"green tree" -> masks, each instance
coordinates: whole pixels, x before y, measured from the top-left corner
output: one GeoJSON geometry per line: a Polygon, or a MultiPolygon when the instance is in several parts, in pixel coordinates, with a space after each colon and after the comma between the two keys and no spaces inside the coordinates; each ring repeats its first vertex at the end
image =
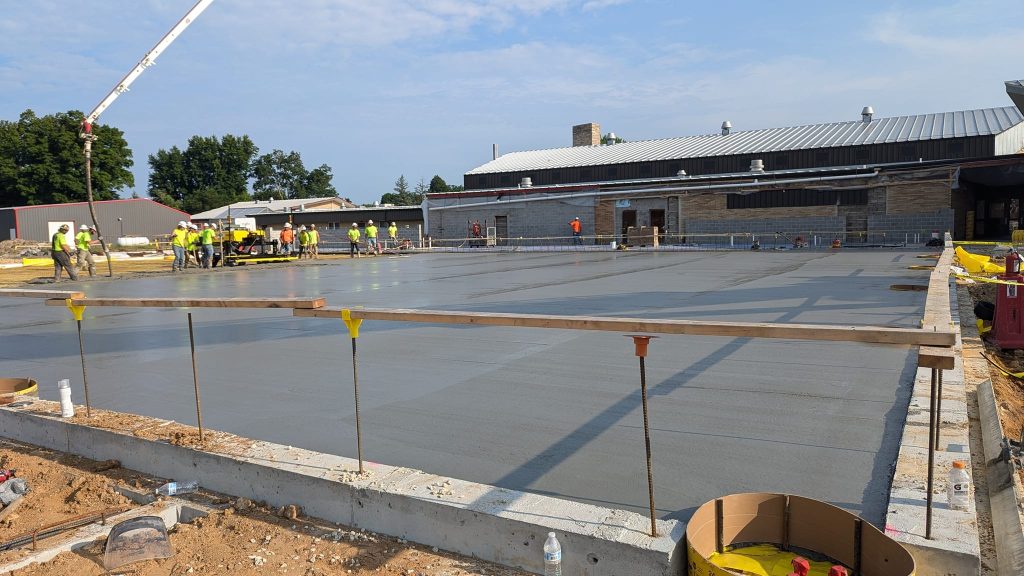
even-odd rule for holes
{"type": "MultiPolygon", "coordinates": [[[[39,117],[31,110],[25,110],[16,122],[0,120],[0,206],[31,205],[74,202],[86,200],[84,161],[82,142],[78,136],[83,114],[76,110],[39,117]]],[[[92,154],[92,176],[94,197],[100,200],[117,198],[120,190],[134,185],[134,178],[129,170],[133,163],[131,151],[128,147],[122,131],[107,125],[93,125],[93,133],[96,137],[92,154]]]]}
{"type": "Polygon", "coordinates": [[[193,136],[183,152],[174,147],[168,152],[161,150],[149,156],[150,172],[148,191],[153,199],[193,214],[235,202],[249,199],[247,188],[254,159],[259,150],[248,136],[226,135],[222,138],[193,136]]]}
{"type": "Polygon", "coordinates": [[[269,154],[262,155],[254,160],[252,165],[253,187],[253,198],[259,200],[309,198],[305,188],[306,180],[308,173],[303,164],[299,153],[293,151],[287,154],[280,150],[276,149],[269,154]]]}
{"type": "Polygon", "coordinates": [[[305,185],[305,189],[310,197],[316,198],[325,197],[337,197],[338,193],[332,182],[333,176],[331,168],[327,164],[322,164],[321,166],[309,172],[306,178],[305,185]]]}
{"type": "Polygon", "coordinates": [[[445,181],[445,180],[438,175],[435,175],[431,180],[429,186],[429,193],[449,192],[449,185],[445,181]]]}
{"type": "Polygon", "coordinates": [[[602,136],[600,142],[602,145],[623,143],[627,141],[622,138],[618,137],[613,137],[611,132],[602,136]]]}

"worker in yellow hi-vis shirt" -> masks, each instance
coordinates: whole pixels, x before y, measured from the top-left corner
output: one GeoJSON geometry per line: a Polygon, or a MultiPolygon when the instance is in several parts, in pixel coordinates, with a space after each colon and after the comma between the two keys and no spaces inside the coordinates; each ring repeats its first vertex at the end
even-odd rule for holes
{"type": "Polygon", "coordinates": [[[92,241],[92,237],[91,233],[96,229],[84,224],[80,226],[80,231],[75,237],[75,242],[77,250],[77,258],[76,267],[80,272],[83,268],[87,268],[90,276],[95,276],[94,258],[90,251],[90,245],[92,241]]]}
{"type": "Polygon", "coordinates": [[[54,262],[54,283],[60,282],[62,270],[66,270],[71,280],[78,280],[77,274],[72,265],[70,257],[72,252],[65,235],[71,228],[66,224],[62,224],[51,239],[51,256],[54,262]]]}
{"type": "Polygon", "coordinates": [[[180,271],[184,269],[185,265],[185,253],[188,242],[188,238],[187,223],[184,221],[180,221],[172,233],[172,247],[174,255],[174,260],[172,263],[172,271],[180,271]]]}

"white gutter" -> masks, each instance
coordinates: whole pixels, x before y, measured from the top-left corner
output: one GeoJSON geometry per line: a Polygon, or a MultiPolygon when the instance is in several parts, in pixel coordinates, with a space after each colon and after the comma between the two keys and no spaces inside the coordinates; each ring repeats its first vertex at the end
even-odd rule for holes
{"type": "Polygon", "coordinates": [[[741,187],[759,187],[769,185],[778,185],[813,182],[830,182],[834,181],[877,177],[880,172],[877,168],[874,172],[867,174],[846,175],[783,180],[757,181],[742,183],[718,184],[711,184],[696,186],[682,186],[658,188],[625,189],[610,191],[581,192],[554,196],[536,196],[528,198],[520,198],[504,201],[494,200],[482,202],[444,206],[429,206],[429,200],[424,201],[427,210],[440,210],[489,206],[544,200],[556,200],[591,197],[614,196],[621,196],[650,193],[650,197],[659,197],[678,192],[702,191],[741,187]]]}

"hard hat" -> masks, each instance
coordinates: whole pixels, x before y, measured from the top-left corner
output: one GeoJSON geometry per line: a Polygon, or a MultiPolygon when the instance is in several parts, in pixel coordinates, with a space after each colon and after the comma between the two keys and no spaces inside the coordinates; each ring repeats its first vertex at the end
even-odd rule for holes
{"type": "Polygon", "coordinates": [[[579,220],[579,217],[577,216],[573,219],[578,220],[579,220]]]}
{"type": "Polygon", "coordinates": [[[368,226],[373,224],[373,220],[371,219],[367,221],[368,226]]]}
{"type": "Polygon", "coordinates": [[[217,229],[217,225],[212,223],[208,225],[215,230],[217,229]]]}
{"type": "Polygon", "coordinates": [[[177,225],[179,227],[187,227],[187,223],[184,221],[179,221],[177,225]]]}
{"type": "Polygon", "coordinates": [[[354,227],[358,227],[358,224],[354,222],[351,226],[354,227]]]}
{"type": "Polygon", "coordinates": [[[59,227],[60,232],[61,231],[65,231],[69,230],[69,226],[66,224],[64,224],[59,227]]]}
{"type": "Polygon", "coordinates": [[[292,226],[293,225],[289,222],[286,222],[284,225],[285,228],[291,228],[292,226]]]}
{"type": "Polygon", "coordinates": [[[210,223],[206,222],[204,222],[203,225],[203,227],[210,227],[210,223]]]}
{"type": "Polygon", "coordinates": [[[397,224],[395,222],[391,222],[391,225],[394,226],[397,224]]]}
{"type": "Polygon", "coordinates": [[[198,230],[198,226],[194,223],[190,223],[188,226],[189,228],[198,230]]]}
{"type": "Polygon", "coordinates": [[[299,228],[299,230],[306,230],[306,226],[305,225],[301,225],[299,228]]]}
{"type": "Polygon", "coordinates": [[[84,224],[80,226],[80,230],[85,231],[89,230],[89,226],[85,224],[84,224]]]}

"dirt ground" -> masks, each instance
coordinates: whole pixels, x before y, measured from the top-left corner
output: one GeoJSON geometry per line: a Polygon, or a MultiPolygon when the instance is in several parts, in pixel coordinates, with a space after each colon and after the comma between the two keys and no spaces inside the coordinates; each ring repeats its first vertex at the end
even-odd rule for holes
{"type": "MultiPolygon", "coordinates": [[[[211,515],[176,527],[169,533],[174,557],[140,562],[118,568],[113,573],[128,576],[166,576],[224,574],[244,576],[272,574],[311,576],[384,574],[430,576],[480,575],[519,576],[527,573],[382,536],[307,517],[285,518],[262,504],[211,493],[202,493],[189,496],[216,509],[211,515]]],[[[19,534],[87,513],[135,506],[112,489],[117,483],[149,491],[165,481],[118,467],[113,462],[101,463],[41,448],[10,442],[0,442],[0,463],[13,469],[30,484],[31,491],[23,497],[24,502],[0,524],[0,542],[19,534]]],[[[81,549],[59,555],[51,561],[14,571],[14,576],[98,576],[106,573],[102,566],[105,540],[99,540],[81,549]]],[[[26,549],[0,553],[0,564],[27,555],[26,549]]]]}
{"type": "MultiPolygon", "coordinates": [[[[0,269],[0,288],[22,287],[26,286],[38,288],[42,285],[52,286],[53,270],[52,265],[15,267],[0,269]]],[[[113,260],[114,279],[128,279],[170,274],[171,261],[148,259],[144,260],[113,260]]],[[[254,266],[292,266],[325,265],[337,260],[349,260],[348,254],[321,254],[319,259],[260,264],[251,264],[234,268],[218,267],[212,270],[205,270],[197,268],[188,268],[183,274],[229,273],[233,270],[254,266]]],[[[96,263],[96,276],[93,280],[109,280],[106,261],[96,263]]],[[[74,290],[75,283],[67,279],[65,274],[64,281],[59,284],[59,289],[74,290]]],[[[9,263],[19,263],[20,259],[0,259],[0,264],[9,263]]]]}

